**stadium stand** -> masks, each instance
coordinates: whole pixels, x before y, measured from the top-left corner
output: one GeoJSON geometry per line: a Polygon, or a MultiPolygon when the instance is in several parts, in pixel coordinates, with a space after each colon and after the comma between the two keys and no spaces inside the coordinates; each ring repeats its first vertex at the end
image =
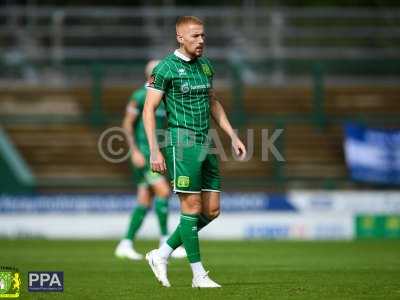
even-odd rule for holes
{"type": "MultiPolygon", "coordinates": [[[[85,183],[93,188],[100,182],[110,182],[109,186],[129,187],[129,170],[126,164],[109,164],[98,155],[97,143],[101,128],[94,127],[82,117],[90,115],[91,96],[87,88],[76,89],[54,90],[38,89],[1,93],[3,107],[12,99],[14,112],[9,108],[9,117],[13,112],[15,117],[27,117],[27,119],[5,125],[6,130],[44,188],[53,184],[68,187],[85,183]],[[32,117],[36,115],[43,118],[51,112],[53,118],[47,123],[39,122],[32,117]],[[57,114],[61,117],[76,117],[72,123],[57,123],[57,114]]],[[[284,176],[291,180],[324,179],[346,179],[346,171],[342,146],[343,137],[340,123],[330,123],[321,129],[311,122],[298,124],[291,121],[291,116],[312,113],[312,94],[309,88],[246,88],[244,106],[249,116],[262,115],[266,121],[253,123],[250,121],[240,130],[245,139],[245,128],[252,128],[255,133],[254,157],[245,163],[232,161],[222,162],[222,173],[226,181],[242,187],[252,182],[254,186],[263,186],[261,182],[273,184],[276,180],[274,170],[274,158],[266,162],[261,162],[261,139],[260,134],[262,127],[271,130],[278,128],[285,129],[282,137],[284,145],[283,152],[286,161],[283,165],[284,176]],[[280,117],[290,116],[281,126],[267,121],[272,114],[280,117]]],[[[326,113],[333,117],[347,117],[361,113],[394,114],[400,112],[399,102],[396,100],[400,92],[398,88],[345,88],[327,88],[326,97],[326,113]]],[[[122,116],[131,87],[112,87],[103,90],[103,107],[109,116],[114,116],[110,124],[119,125],[118,120],[122,116]]],[[[221,134],[225,152],[231,159],[231,153],[228,140],[221,134]]],[[[227,103],[231,103],[230,93],[225,90],[221,90],[216,93],[222,95],[227,103]]]]}
{"type": "MultiPolygon", "coordinates": [[[[200,8],[195,12],[206,21],[209,34],[207,52],[216,62],[217,73],[216,90],[224,105],[243,135],[247,127],[255,130],[254,157],[245,163],[233,161],[221,162],[222,172],[227,189],[284,189],[292,185],[318,188],[322,185],[349,187],[356,185],[349,180],[344,160],[342,124],[350,119],[385,127],[399,125],[400,107],[398,82],[399,37],[399,10],[346,9],[346,13],[339,9],[320,10],[316,8],[255,10],[200,8]],[[265,162],[260,162],[261,150],[261,128],[285,130],[277,145],[287,162],[281,163],[272,158],[265,162]],[[314,66],[325,66],[316,74],[314,66]]],[[[150,57],[160,57],[175,47],[167,37],[174,33],[163,29],[173,24],[176,14],[186,14],[185,8],[172,11],[167,8],[147,9],[95,8],[67,8],[41,7],[30,11],[16,7],[0,10],[1,69],[0,110],[1,124],[36,177],[40,191],[69,191],[86,189],[90,191],[125,190],[131,188],[128,163],[110,164],[98,156],[97,145],[98,137],[105,128],[120,124],[127,100],[132,90],[142,83],[142,63],[150,57]]],[[[230,156],[230,146],[226,138],[222,138],[225,151],[230,156]]]]}

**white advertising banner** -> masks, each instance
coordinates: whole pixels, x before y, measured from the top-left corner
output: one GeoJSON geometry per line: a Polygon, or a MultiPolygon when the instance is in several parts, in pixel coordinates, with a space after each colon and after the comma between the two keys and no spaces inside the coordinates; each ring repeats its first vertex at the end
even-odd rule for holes
{"type": "MultiPolygon", "coordinates": [[[[302,240],[319,239],[350,239],[354,236],[352,214],[324,214],[268,213],[264,212],[258,213],[249,212],[223,214],[201,231],[200,236],[205,239],[298,239],[302,240]]],[[[89,239],[112,238],[118,239],[124,235],[129,221],[129,214],[123,213],[106,214],[102,213],[82,214],[25,214],[5,215],[0,218],[1,234],[10,237],[37,237],[74,239],[81,238],[89,239]]],[[[143,226],[140,230],[138,238],[150,239],[159,237],[159,230],[157,220],[152,212],[145,220],[143,226]]],[[[179,215],[175,213],[170,215],[169,226],[171,230],[175,228],[179,219],[179,215]]]]}
{"type": "Polygon", "coordinates": [[[383,192],[379,191],[320,191],[295,190],[288,193],[288,200],[299,213],[308,212],[340,212],[356,214],[365,213],[365,214],[384,213],[400,213],[400,191],[387,191],[383,192]]]}
{"type": "MultiPolygon", "coordinates": [[[[354,219],[359,214],[400,214],[400,192],[362,191],[317,191],[295,190],[286,194],[246,193],[224,193],[221,201],[222,213],[220,217],[204,229],[200,234],[204,239],[299,239],[303,240],[316,239],[350,239],[354,237],[354,219]]],[[[38,236],[48,238],[121,238],[127,229],[131,212],[135,202],[131,195],[114,195],[69,195],[25,197],[0,196],[0,236],[14,237],[23,236],[38,236]]],[[[153,212],[149,212],[139,233],[139,238],[158,238],[159,234],[158,222],[153,212]]],[[[173,230],[179,220],[178,203],[175,197],[171,202],[171,213],[169,219],[169,229],[173,230]]]]}

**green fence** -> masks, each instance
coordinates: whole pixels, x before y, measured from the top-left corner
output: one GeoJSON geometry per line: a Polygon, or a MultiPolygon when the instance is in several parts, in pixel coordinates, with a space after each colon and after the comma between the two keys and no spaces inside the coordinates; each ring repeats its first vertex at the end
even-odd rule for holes
{"type": "MultiPolygon", "coordinates": [[[[350,121],[378,127],[393,126],[400,127],[400,113],[388,115],[384,114],[354,114],[349,117],[340,117],[328,114],[325,108],[326,76],[344,74],[356,78],[361,75],[392,76],[398,79],[400,74],[400,60],[383,60],[379,59],[359,60],[329,60],[280,60],[252,61],[242,62],[232,67],[233,81],[232,88],[234,97],[233,118],[234,123],[245,129],[249,119],[252,123],[273,124],[275,128],[284,128],[291,124],[305,124],[314,126],[316,131],[323,132],[330,125],[341,125],[350,121]],[[241,75],[244,68],[271,73],[280,68],[289,75],[312,76],[312,111],[307,114],[296,114],[280,116],[273,113],[268,114],[246,113],[243,106],[245,84],[241,75]]],[[[274,160],[273,165],[273,176],[267,180],[268,185],[283,188],[289,181],[305,181],[312,182],[317,186],[324,188],[336,188],[339,184],[351,181],[347,176],[326,179],[318,178],[296,178],[286,173],[285,164],[274,160]]],[[[275,145],[282,154],[286,153],[285,136],[283,134],[275,145]]],[[[374,186],[383,189],[391,187],[385,186],[374,186]]]]}

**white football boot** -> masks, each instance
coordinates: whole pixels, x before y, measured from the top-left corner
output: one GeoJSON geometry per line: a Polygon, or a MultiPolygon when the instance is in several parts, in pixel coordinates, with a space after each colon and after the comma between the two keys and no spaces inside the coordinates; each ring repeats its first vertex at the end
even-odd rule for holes
{"type": "Polygon", "coordinates": [[[136,260],[141,260],[143,259],[143,255],[139,253],[133,248],[132,243],[131,241],[123,240],[118,244],[118,245],[115,251],[115,256],[119,258],[125,259],[136,260]]]}
{"type": "Polygon", "coordinates": [[[192,288],[220,288],[221,286],[209,278],[208,273],[208,271],[206,274],[198,276],[193,277],[192,284],[192,288]]]}
{"type": "Polygon", "coordinates": [[[147,260],[150,267],[158,281],[160,282],[162,286],[166,287],[170,287],[171,285],[167,277],[167,268],[168,260],[164,258],[159,255],[157,249],[151,251],[146,254],[146,260],[147,260]]]}
{"type": "Polygon", "coordinates": [[[179,259],[187,257],[187,255],[186,251],[183,246],[180,246],[174,250],[171,255],[174,259],[175,258],[179,259]]]}

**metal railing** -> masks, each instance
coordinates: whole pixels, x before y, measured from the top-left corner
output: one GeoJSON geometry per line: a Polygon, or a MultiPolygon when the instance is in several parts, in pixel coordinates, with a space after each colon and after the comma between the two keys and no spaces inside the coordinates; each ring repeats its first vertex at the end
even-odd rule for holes
{"type": "Polygon", "coordinates": [[[145,59],[163,56],[176,46],[175,42],[174,25],[177,16],[191,14],[203,18],[206,24],[208,55],[215,59],[225,59],[237,55],[244,57],[261,59],[316,58],[400,58],[400,9],[384,8],[322,8],[216,7],[143,7],[133,8],[107,7],[82,7],[78,8],[46,7],[18,7],[3,6],[0,13],[0,52],[6,61],[11,63],[19,61],[49,60],[56,64],[66,60],[77,59],[93,60],[104,59],[145,59]]]}
{"type": "MultiPolygon", "coordinates": [[[[377,59],[341,60],[336,59],[326,60],[306,60],[302,59],[292,60],[271,60],[245,60],[238,64],[216,64],[216,69],[223,68],[228,71],[231,77],[230,84],[233,98],[231,115],[233,122],[237,128],[246,128],[249,122],[261,124],[273,124],[275,128],[283,128],[292,124],[306,124],[312,126],[317,130],[324,131],[327,125],[340,125],[347,121],[354,121],[363,122],[375,125],[391,125],[400,126],[400,112],[389,115],[375,113],[369,114],[354,114],[350,116],[337,116],[329,115],[325,109],[326,77],[333,74],[357,76],[365,74],[375,74],[379,76],[385,76],[389,75],[398,80],[400,76],[400,59],[384,60],[377,59]],[[304,74],[311,78],[312,97],[311,101],[312,105],[310,112],[305,114],[297,113],[293,114],[277,115],[273,112],[269,113],[246,112],[244,108],[244,89],[247,84],[244,77],[245,73],[243,69],[248,67],[260,73],[274,72],[273,67],[277,65],[293,73],[304,74]]],[[[120,122],[121,115],[113,115],[104,110],[103,95],[106,73],[111,70],[142,70],[142,65],[138,62],[130,64],[99,63],[80,65],[60,65],[61,70],[70,72],[79,69],[90,69],[91,83],[92,98],[91,107],[88,114],[78,119],[73,119],[74,122],[86,122],[95,126],[109,124],[113,122],[120,122]]],[[[331,187],[344,182],[348,183],[349,179],[345,177],[330,178],[326,179],[320,178],[300,178],[292,177],[286,171],[286,166],[279,162],[273,162],[273,168],[272,176],[267,178],[258,178],[257,181],[243,179],[238,182],[231,181],[230,187],[252,187],[269,186],[283,188],[291,182],[315,182],[316,186],[331,187]]],[[[29,119],[33,122],[47,122],[45,116],[39,116],[36,120],[24,117],[24,122],[29,119]]],[[[49,116],[53,123],[71,122],[66,118],[62,119],[49,116]]],[[[286,149],[284,138],[277,145],[281,153],[285,153],[286,149]]],[[[10,117],[5,122],[10,123],[19,121],[10,117]]],[[[51,187],[51,181],[46,184],[51,187]]],[[[96,186],[96,182],[92,182],[93,186],[96,186]]],[[[81,181],[75,184],[83,184],[81,181]]]]}

